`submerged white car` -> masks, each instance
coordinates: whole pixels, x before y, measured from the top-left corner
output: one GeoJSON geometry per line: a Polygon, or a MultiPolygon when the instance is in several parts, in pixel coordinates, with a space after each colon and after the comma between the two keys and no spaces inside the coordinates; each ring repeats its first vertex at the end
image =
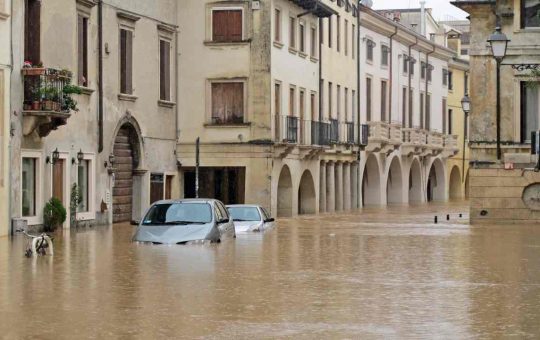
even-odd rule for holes
{"type": "Polygon", "coordinates": [[[227,208],[234,222],[236,232],[260,232],[270,228],[274,227],[275,221],[265,209],[257,205],[228,205],[227,208]]]}
{"type": "Polygon", "coordinates": [[[149,209],[143,220],[139,222],[131,222],[138,226],[132,240],[141,243],[164,244],[186,244],[212,242],[219,242],[225,238],[233,238],[236,236],[232,218],[222,202],[212,199],[185,199],[183,200],[176,200],[160,201],[153,204],[149,209]]]}

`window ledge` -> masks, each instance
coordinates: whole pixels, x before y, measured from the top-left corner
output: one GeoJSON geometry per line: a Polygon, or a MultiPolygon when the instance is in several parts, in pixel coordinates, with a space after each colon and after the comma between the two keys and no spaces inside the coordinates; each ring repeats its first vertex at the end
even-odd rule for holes
{"type": "Polygon", "coordinates": [[[7,13],[3,13],[5,12],[0,11],[0,19],[2,20],[6,20],[11,16],[7,13]]]}
{"type": "Polygon", "coordinates": [[[540,27],[530,27],[528,28],[522,28],[514,32],[515,33],[539,33],[540,31],[540,27]]]}
{"type": "Polygon", "coordinates": [[[310,57],[310,60],[315,63],[316,63],[320,60],[316,57],[310,57]]]}
{"type": "Polygon", "coordinates": [[[289,47],[289,51],[291,54],[295,54],[296,55],[298,51],[294,48],[293,47],[289,47]]]}
{"type": "Polygon", "coordinates": [[[207,46],[238,46],[249,45],[251,41],[251,39],[249,39],[247,40],[238,41],[222,42],[208,41],[204,41],[204,45],[207,46]]]}
{"type": "Polygon", "coordinates": [[[118,93],[118,99],[123,101],[127,101],[134,102],[138,99],[138,97],[134,95],[120,93],[119,95],[118,93]]]}
{"type": "Polygon", "coordinates": [[[298,54],[300,57],[305,58],[307,57],[307,54],[304,52],[300,51],[298,54]]]}
{"type": "Polygon", "coordinates": [[[164,100],[158,100],[158,106],[163,107],[169,108],[173,108],[176,104],[175,102],[164,100]]]}
{"type": "Polygon", "coordinates": [[[224,124],[206,123],[205,122],[204,127],[209,128],[241,128],[250,127],[251,125],[250,121],[245,123],[228,123],[224,124]]]}
{"type": "Polygon", "coordinates": [[[80,88],[83,95],[90,95],[94,93],[95,91],[95,89],[90,88],[82,86],[79,86],[79,88],[80,88]]]}
{"type": "Polygon", "coordinates": [[[274,41],[273,43],[274,47],[281,49],[283,48],[284,44],[278,41],[274,41]]]}

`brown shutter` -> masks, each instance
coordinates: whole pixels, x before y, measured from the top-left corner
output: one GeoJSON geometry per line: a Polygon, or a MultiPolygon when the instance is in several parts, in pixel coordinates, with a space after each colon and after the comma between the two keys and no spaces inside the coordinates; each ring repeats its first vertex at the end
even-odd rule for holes
{"type": "Polygon", "coordinates": [[[232,105],[233,111],[233,116],[232,118],[234,123],[243,123],[244,112],[243,83],[237,82],[239,83],[232,83],[227,85],[232,85],[233,97],[232,105]]]}
{"type": "Polygon", "coordinates": [[[218,10],[220,11],[213,11],[212,25],[213,37],[213,41],[222,42],[226,41],[227,37],[227,11],[218,10]]]}
{"type": "Polygon", "coordinates": [[[26,12],[25,19],[25,61],[29,61],[33,64],[37,64],[41,61],[40,54],[40,41],[41,37],[40,32],[40,23],[41,1],[37,0],[25,0],[25,8],[26,12]]]}
{"type": "Polygon", "coordinates": [[[160,40],[160,100],[170,100],[170,43],[164,40],[160,40]]]}
{"type": "Polygon", "coordinates": [[[233,11],[228,11],[228,29],[229,41],[233,41],[235,42],[242,41],[242,11],[240,10],[235,10],[233,11]]]}
{"type": "Polygon", "coordinates": [[[77,72],[78,76],[78,84],[80,85],[84,85],[84,80],[83,82],[84,76],[84,19],[83,17],[79,15],[78,18],[78,31],[77,29],[78,37],[78,68],[77,72]]]}
{"type": "Polygon", "coordinates": [[[120,32],[120,92],[123,93],[127,93],[126,78],[126,30],[121,29],[120,32]]]}
{"type": "Polygon", "coordinates": [[[132,94],[133,92],[132,82],[133,74],[133,32],[129,31],[127,31],[126,38],[126,86],[127,94],[132,94]]]}

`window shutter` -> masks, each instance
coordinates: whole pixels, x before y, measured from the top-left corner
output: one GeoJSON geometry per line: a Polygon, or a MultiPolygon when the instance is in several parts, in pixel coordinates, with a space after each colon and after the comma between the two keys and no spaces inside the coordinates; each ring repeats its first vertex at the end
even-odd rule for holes
{"type": "Polygon", "coordinates": [[[84,19],[83,17],[79,15],[78,18],[78,68],[77,72],[78,76],[78,84],[81,85],[85,85],[84,82],[84,26],[84,19]]]}
{"type": "Polygon", "coordinates": [[[170,64],[170,43],[164,40],[160,40],[160,99],[169,101],[171,96],[170,95],[170,75],[171,71],[170,64]]]}
{"type": "Polygon", "coordinates": [[[212,123],[218,124],[223,122],[225,117],[224,114],[225,111],[224,102],[223,86],[219,83],[213,83],[212,86],[212,123]]]}
{"type": "Polygon", "coordinates": [[[221,42],[226,41],[227,35],[227,11],[218,10],[220,11],[213,11],[212,31],[213,33],[213,41],[217,42],[221,42]]]}
{"type": "Polygon", "coordinates": [[[123,93],[127,93],[126,78],[126,67],[127,69],[126,62],[126,35],[127,31],[125,30],[120,30],[120,92],[123,93]]]}
{"type": "Polygon", "coordinates": [[[232,41],[239,42],[237,41],[242,41],[242,11],[238,10],[233,10],[235,11],[229,11],[228,16],[228,26],[229,40],[232,41]]]}
{"type": "Polygon", "coordinates": [[[127,31],[126,40],[126,86],[127,94],[132,94],[133,92],[132,82],[133,72],[133,32],[129,31],[127,31]]]}
{"type": "Polygon", "coordinates": [[[233,92],[231,97],[232,99],[232,115],[233,123],[242,123],[244,115],[244,107],[243,102],[244,104],[243,91],[243,83],[232,83],[226,85],[230,85],[232,92],[233,92]]]}

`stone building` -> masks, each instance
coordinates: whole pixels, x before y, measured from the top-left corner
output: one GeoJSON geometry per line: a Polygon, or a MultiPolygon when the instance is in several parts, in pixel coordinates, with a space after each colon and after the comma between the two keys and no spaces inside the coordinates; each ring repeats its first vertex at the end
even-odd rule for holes
{"type": "Polygon", "coordinates": [[[10,1],[0,0],[0,237],[7,235],[9,232],[9,227],[10,223],[9,218],[9,194],[10,186],[9,171],[10,163],[9,159],[10,151],[9,147],[10,141],[10,122],[9,118],[10,106],[9,90],[10,86],[11,58],[10,52],[11,50],[11,41],[10,37],[11,29],[11,14],[10,1]]]}
{"type": "MultiPolygon", "coordinates": [[[[177,0],[146,1],[142,0],[126,1],[61,0],[53,1],[25,0],[13,2],[12,17],[14,30],[12,34],[14,70],[11,75],[11,121],[14,128],[11,164],[11,218],[26,220],[30,226],[42,224],[42,206],[52,197],[58,198],[68,210],[68,217],[72,211],[79,224],[104,224],[138,219],[151,202],[160,198],[173,196],[179,187],[175,152],[177,130],[176,83],[177,0]],[[79,206],[71,208],[72,188],[76,183],[83,199],[79,206]],[[77,103],[77,110],[65,95],[69,85],[79,85],[81,92],[71,96],[77,103]]],[[[63,227],[70,227],[69,217],[63,227]]]]}
{"type": "Polygon", "coordinates": [[[472,108],[470,116],[470,136],[471,160],[474,165],[470,172],[471,219],[473,223],[509,223],[538,222],[540,218],[538,202],[538,184],[540,177],[534,170],[537,157],[531,155],[531,132],[539,130],[539,76],[532,69],[538,69],[540,62],[540,3],[534,0],[485,0],[483,1],[455,1],[453,4],[469,13],[471,22],[470,75],[470,93],[472,108]],[[500,92],[497,91],[497,64],[487,41],[497,27],[501,27],[501,31],[510,40],[500,68],[500,92]],[[497,124],[497,94],[500,94],[500,124],[497,124]],[[497,146],[497,125],[500,129],[499,148],[497,146]]]}

